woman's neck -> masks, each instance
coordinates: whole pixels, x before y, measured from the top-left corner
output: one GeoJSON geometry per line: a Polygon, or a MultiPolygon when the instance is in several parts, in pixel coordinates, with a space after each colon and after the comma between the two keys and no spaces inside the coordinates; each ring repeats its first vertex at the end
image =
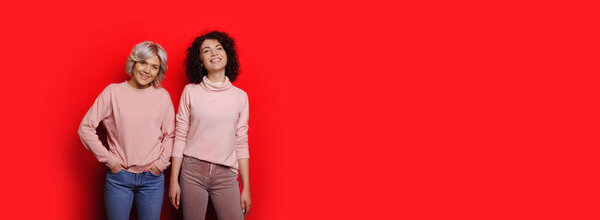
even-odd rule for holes
{"type": "Polygon", "coordinates": [[[225,81],[225,70],[221,70],[223,71],[211,72],[209,72],[207,76],[207,77],[210,81],[214,83],[223,82],[225,81]]]}
{"type": "Polygon", "coordinates": [[[128,81],[127,79],[127,83],[133,87],[133,88],[140,89],[145,89],[151,86],[150,84],[142,85],[138,84],[133,78],[132,76],[128,81]]]}

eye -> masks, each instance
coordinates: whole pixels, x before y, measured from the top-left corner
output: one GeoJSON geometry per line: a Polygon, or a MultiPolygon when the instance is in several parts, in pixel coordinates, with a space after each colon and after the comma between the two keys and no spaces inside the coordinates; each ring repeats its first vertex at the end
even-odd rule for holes
{"type": "Polygon", "coordinates": [[[155,70],[156,70],[160,69],[156,66],[153,66],[154,71],[155,70]]]}
{"type": "Polygon", "coordinates": [[[208,50],[204,50],[203,53],[205,54],[209,52],[208,50]]]}

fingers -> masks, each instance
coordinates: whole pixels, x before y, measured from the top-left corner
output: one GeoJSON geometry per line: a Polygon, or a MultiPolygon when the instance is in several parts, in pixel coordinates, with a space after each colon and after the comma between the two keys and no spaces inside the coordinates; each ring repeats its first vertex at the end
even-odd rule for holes
{"type": "Polygon", "coordinates": [[[152,165],[151,165],[147,167],[143,170],[143,172],[147,172],[152,170],[152,165]]]}
{"type": "Polygon", "coordinates": [[[179,209],[180,199],[180,193],[179,189],[171,189],[169,195],[169,196],[171,203],[175,209],[176,207],[177,211],[179,209]]]}
{"type": "Polygon", "coordinates": [[[248,201],[244,199],[243,198],[240,202],[242,208],[242,212],[245,216],[246,215],[249,213],[251,207],[251,203],[248,201]]]}
{"type": "Polygon", "coordinates": [[[245,203],[245,210],[244,215],[247,215],[249,212],[251,207],[251,203],[247,201],[245,203]]]}
{"type": "Polygon", "coordinates": [[[177,208],[176,205],[174,195],[173,196],[170,192],[169,197],[169,199],[171,203],[172,206],[176,208],[177,208]]]}
{"type": "Polygon", "coordinates": [[[151,165],[147,167],[146,167],[143,172],[150,172],[155,175],[160,175],[162,173],[155,165],[151,165]]]}
{"type": "Polygon", "coordinates": [[[176,195],[176,206],[177,204],[176,209],[178,210],[179,209],[180,201],[180,194],[179,191],[176,195]]]}
{"type": "Polygon", "coordinates": [[[161,171],[157,168],[154,166],[151,167],[147,170],[149,171],[153,174],[156,175],[160,175],[161,173],[161,171]]]}
{"type": "Polygon", "coordinates": [[[124,168],[120,165],[122,164],[117,164],[117,165],[111,168],[111,172],[114,173],[116,173],[123,169],[124,168]]]}
{"type": "Polygon", "coordinates": [[[160,175],[162,172],[160,169],[155,166],[153,166],[154,171],[155,169],[155,174],[160,175]]]}
{"type": "Polygon", "coordinates": [[[178,196],[174,195],[170,195],[170,199],[171,203],[174,208],[178,209],[178,202],[176,202],[176,197],[178,196]]]}
{"type": "Polygon", "coordinates": [[[244,201],[243,200],[241,201],[240,202],[242,210],[242,212],[245,216],[246,214],[246,206],[244,201]]]}
{"type": "Polygon", "coordinates": [[[244,214],[244,216],[248,214],[250,210],[251,206],[250,192],[245,187],[241,194],[240,201],[242,209],[242,211],[244,214]]]}

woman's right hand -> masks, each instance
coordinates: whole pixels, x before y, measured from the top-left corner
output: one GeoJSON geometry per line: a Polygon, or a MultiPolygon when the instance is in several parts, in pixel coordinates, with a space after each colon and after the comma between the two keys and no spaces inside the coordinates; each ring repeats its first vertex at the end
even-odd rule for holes
{"type": "Polygon", "coordinates": [[[179,209],[180,199],[180,186],[178,182],[176,181],[171,181],[171,183],[169,189],[169,196],[171,203],[177,210],[179,209]]]}
{"type": "Polygon", "coordinates": [[[110,168],[112,173],[117,173],[122,170],[125,168],[123,167],[127,167],[121,162],[119,163],[118,163],[114,166],[110,168]]]}

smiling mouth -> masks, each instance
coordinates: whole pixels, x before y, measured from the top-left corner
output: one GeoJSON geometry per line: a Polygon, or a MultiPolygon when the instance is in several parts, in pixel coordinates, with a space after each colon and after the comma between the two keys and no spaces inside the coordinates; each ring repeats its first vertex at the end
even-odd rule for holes
{"type": "Polygon", "coordinates": [[[219,58],[214,58],[209,61],[212,63],[216,63],[221,61],[223,59],[219,58]]]}
{"type": "Polygon", "coordinates": [[[150,76],[142,74],[140,74],[140,76],[143,80],[147,80],[151,77],[150,76]]]}

